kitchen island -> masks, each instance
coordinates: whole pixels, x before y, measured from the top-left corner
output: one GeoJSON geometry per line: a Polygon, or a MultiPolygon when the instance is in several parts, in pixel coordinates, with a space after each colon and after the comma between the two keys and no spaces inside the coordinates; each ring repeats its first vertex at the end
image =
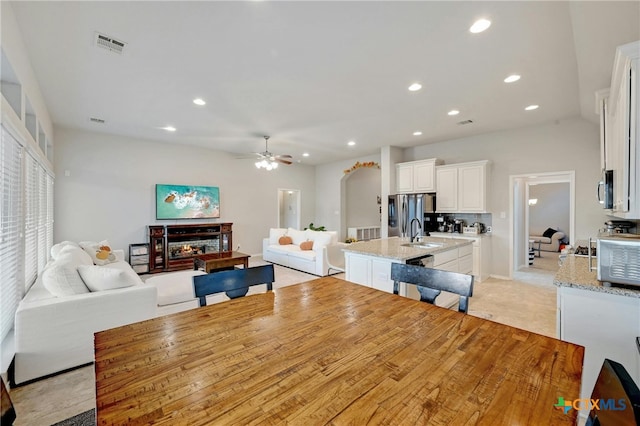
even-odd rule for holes
{"type": "Polygon", "coordinates": [[[636,383],[640,385],[640,354],[636,345],[636,337],[640,336],[640,288],[615,285],[607,287],[597,280],[596,272],[589,270],[588,258],[569,255],[564,261],[554,278],[554,284],[558,286],[557,297],[557,336],[562,340],[585,346],[584,365],[580,398],[589,398],[604,359],[608,358],[620,363],[624,366],[636,383]]]}
{"type": "MultiPolygon", "coordinates": [[[[393,292],[393,282],[390,277],[392,263],[405,263],[409,261],[427,256],[433,256],[433,268],[464,273],[471,273],[473,264],[473,252],[472,241],[464,239],[429,237],[423,237],[420,245],[411,245],[408,238],[392,237],[348,244],[343,250],[345,254],[345,279],[349,281],[391,293],[393,292]]],[[[419,300],[419,295],[412,285],[408,292],[405,285],[400,285],[399,294],[419,300]]],[[[438,305],[447,306],[457,302],[457,298],[449,298],[444,295],[436,299],[438,305]]]]}

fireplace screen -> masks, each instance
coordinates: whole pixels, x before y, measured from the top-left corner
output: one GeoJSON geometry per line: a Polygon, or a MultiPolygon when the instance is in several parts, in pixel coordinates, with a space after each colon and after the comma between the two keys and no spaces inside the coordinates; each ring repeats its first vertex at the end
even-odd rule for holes
{"type": "Polygon", "coordinates": [[[218,237],[215,239],[199,240],[172,242],[168,242],[168,255],[170,260],[193,257],[194,256],[209,253],[215,253],[219,252],[219,246],[220,242],[218,237]]]}

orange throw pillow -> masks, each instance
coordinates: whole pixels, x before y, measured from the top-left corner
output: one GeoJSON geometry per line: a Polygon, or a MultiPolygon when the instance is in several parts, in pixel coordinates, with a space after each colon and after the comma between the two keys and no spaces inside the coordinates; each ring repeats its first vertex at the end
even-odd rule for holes
{"type": "Polygon", "coordinates": [[[300,249],[303,250],[312,250],[313,248],[313,241],[305,241],[300,244],[300,249]]]}
{"type": "Polygon", "coordinates": [[[288,236],[283,236],[279,238],[279,244],[282,245],[288,245],[293,243],[292,238],[288,236]]]}

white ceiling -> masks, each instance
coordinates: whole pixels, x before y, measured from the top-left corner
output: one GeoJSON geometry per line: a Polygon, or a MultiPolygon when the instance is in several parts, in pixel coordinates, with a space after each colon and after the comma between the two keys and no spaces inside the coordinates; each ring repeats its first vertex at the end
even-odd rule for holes
{"type": "Polygon", "coordinates": [[[271,135],[269,147],[273,153],[286,153],[305,164],[318,164],[376,153],[384,145],[406,147],[579,116],[595,122],[594,91],[608,86],[616,46],[640,39],[640,2],[392,2],[286,2],[264,1],[228,2],[37,2],[21,1],[12,3],[36,75],[55,125],[153,140],[204,146],[240,154],[264,150],[262,135],[271,135]],[[93,38],[96,31],[128,43],[122,56],[94,47],[93,38]],[[467,29],[480,16],[492,20],[492,26],[482,34],[471,34],[467,29]],[[505,84],[502,79],[515,72],[523,77],[517,83],[505,84]],[[406,87],[417,80],[423,84],[423,90],[410,93],[406,87]],[[205,107],[196,107],[191,101],[198,96],[208,101],[205,107]],[[525,105],[540,104],[540,109],[526,113],[525,105]],[[159,128],[174,125],[178,130],[171,134],[159,128]],[[104,124],[91,123],[90,116],[106,120],[104,124]],[[455,108],[462,112],[453,118],[446,113],[455,108]],[[473,124],[461,126],[456,122],[473,119],[473,124]],[[349,140],[357,141],[355,147],[346,147],[349,140]],[[418,129],[424,133],[418,137],[411,134],[418,129]]]}

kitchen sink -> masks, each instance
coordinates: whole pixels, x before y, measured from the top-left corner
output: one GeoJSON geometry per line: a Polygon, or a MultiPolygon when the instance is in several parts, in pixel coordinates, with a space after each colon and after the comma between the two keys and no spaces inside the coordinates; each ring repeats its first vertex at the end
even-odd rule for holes
{"type": "Polygon", "coordinates": [[[413,243],[409,243],[403,244],[401,245],[407,247],[428,248],[433,248],[442,247],[444,243],[424,242],[415,242],[413,243]]]}

